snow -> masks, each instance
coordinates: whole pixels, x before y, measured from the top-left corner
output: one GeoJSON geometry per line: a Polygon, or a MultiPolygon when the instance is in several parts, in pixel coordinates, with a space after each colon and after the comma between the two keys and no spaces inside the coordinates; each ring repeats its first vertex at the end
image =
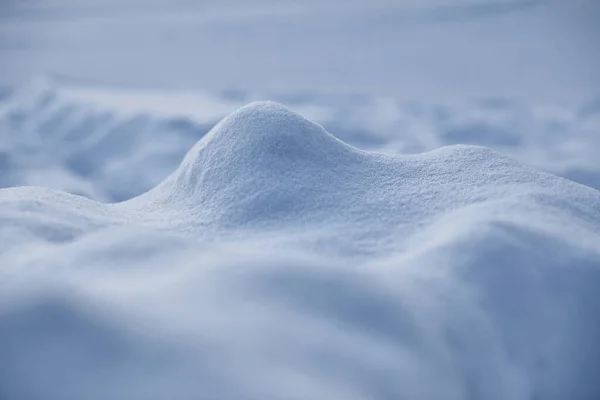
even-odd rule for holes
{"type": "Polygon", "coordinates": [[[345,91],[357,89],[393,96],[400,94],[411,99],[453,99],[463,96],[470,98],[491,94],[537,102],[554,101],[570,103],[598,94],[598,51],[596,43],[598,10],[597,2],[588,0],[557,1],[547,0],[476,0],[466,1],[432,0],[357,0],[283,1],[279,0],[157,1],[121,0],[117,1],[46,0],[40,1],[5,1],[0,4],[0,83],[24,82],[38,72],[50,72],[107,83],[137,85],[147,87],[270,90],[326,90],[345,91]]]}
{"type": "Polygon", "coordinates": [[[593,1],[509,0],[464,1],[436,0],[202,0],[50,0],[0,2],[0,400],[161,399],[394,399],[590,399],[600,399],[600,313],[600,93],[598,89],[598,3],[593,1]]]}
{"type": "Polygon", "coordinates": [[[363,93],[335,94],[322,92],[161,90],[144,88],[114,87],[45,75],[22,86],[9,86],[0,104],[0,187],[28,184],[52,187],[103,201],[123,201],[151,189],[175,169],[185,154],[218,120],[247,103],[256,100],[273,99],[287,104],[296,111],[319,123],[346,142],[359,148],[391,154],[419,153],[454,144],[470,144],[491,147],[536,168],[600,189],[600,136],[596,134],[600,126],[600,118],[594,101],[582,101],[580,105],[563,106],[494,97],[457,102],[419,101],[363,93]]]}
{"type": "Polygon", "coordinates": [[[355,149],[292,110],[273,102],[253,102],[228,115],[196,143],[173,172],[148,192],[119,203],[104,203],[52,189],[22,186],[0,190],[0,397],[40,399],[244,398],[513,399],[597,398],[600,389],[592,373],[600,368],[599,317],[600,289],[600,191],[533,169],[485,147],[459,145],[411,155],[388,155],[355,149]]]}

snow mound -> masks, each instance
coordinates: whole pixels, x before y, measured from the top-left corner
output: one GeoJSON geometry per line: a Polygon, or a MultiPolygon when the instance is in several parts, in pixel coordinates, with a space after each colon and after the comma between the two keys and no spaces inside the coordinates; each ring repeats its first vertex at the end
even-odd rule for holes
{"type": "Polygon", "coordinates": [[[495,98],[445,104],[380,97],[364,94],[307,93],[303,95],[283,92],[266,93],[250,92],[238,93],[113,87],[54,77],[45,77],[23,86],[0,89],[0,187],[27,185],[42,185],[86,196],[96,200],[113,202],[130,199],[154,187],[176,168],[187,151],[222,118],[248,101],[267,98],[283,101],[296,111],[321,124],[345,142],[362,149],[390,154],[420,153],[447,145],[464,144],[489,146],[524,163],[596,188],[600,187],[600,166],[597,155],[600,144],[598,134],[599,121],[593,102],[582,107],[563,107],[524,103],[511,99],[495,98]]]}
{"type": "Polygon", "coordinates": [[[523,399],[598,398],[600,387],[590,372],[600,369],[600,320],[595,306],[600,303],[600,191],[523,166],[487,148],[472,146],[449,146],[419,155],[391,156],[358,150],[338,140],[321,127],[276,103],[258,102],[242,108],[223,119],[190,150],[179,167],[154,189],[125,202],[106,204],[54,190],[31,187],[0,189],[0,361],[0,398],[61,399],[139,399],[151,397],[240,399],[244,398],[379,399],[523,399]]]}
{"type": "Polygon", "coordinates": [[[582,201],[573,193],[588,193],[584,187],[574,192],[570,189],[573,183],[524,167],[512,160],[486,148],[474,146],[451,146],[414,156],[391,156],[361,151],[341,142],[321,127],[280,105],[269,102],[257,102],[246,106],[226,117],[190,150],[177,170],[161,184],[147,193],[117,206],[122,209],[139,209],[151,214],[169,213],[172,223],[178,219],[172,215],[175,209],[184,217],[182,223],[240,228],[255,224],[281,224],[282,219],[304,224],[318,224],[326,220],[368,232],[372,228],[400,229],[472,205],[481,204],[483,209],[493,199],[497,213],[500,205],[519,208],[524,198],[532,201],[542,193],[558,192],[576,202],[582,201]],[[189,214],[194,214],[194,221],[190,223],[189,214]]]}
{"type": "Polygon", "coordinates": [[[246,106],[226,117],[189,151],[179,168],[157,188],[127,203],[131,204],[150,203],[156,206],[161,204],[169,206],[176,200],[183,207],[195,209],[204,221],[215,220],[239,224],[255,219],[278,218],[287,214],[304,215],[319,201],[331,202],[325,197],[344,181],[350,184],[354,178],[350,176],[357,163],[364,163],[365,156],[359,151],[339,141],[321,127],[280,105],[270,102],[257,102],[246,106]]]}
{"type": "Polygon", "coordinates": [[[188,153],[177,173],[177,180],[184,190],[192,185],[195,192],[219,190],[218,186],[232,183],[234,187],[237,180],[256,176],[256,180],[270,179],[266,174],[270,174],[272,179],[287,181],[294,169],[305,176],[308,169],[322,169],[357,160],[358,152],[336,139],[321,127],[307,120],[283,106],[270,102],[256,102],[242,108],[226,117],[188,153]],[[227,175],[211,177],[205,175],[208,170],[227,175]],[[281,172],[280,176],[272,177],[273,170],[281,172]]]}

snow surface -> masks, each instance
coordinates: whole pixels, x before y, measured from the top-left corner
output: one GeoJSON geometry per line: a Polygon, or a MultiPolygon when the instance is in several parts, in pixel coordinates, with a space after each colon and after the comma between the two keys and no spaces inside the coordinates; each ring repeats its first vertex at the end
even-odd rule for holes
{"type": "MultiPolygon", "coordinates": [[[[0,190],[0,398],[55,399],[135,399],[158,398],[245,399],[508,399],[597,399],[600,391],[595,375],[600,368],[600,208],[600,191],[537,170],[482,146],[450,146],[419,154],[398,155],[369,152],[345,144],[314,123],[274,102],[254,102],[227,116],[189,150],[181,165],[151,190],[123,202],[105,203],[48,188],[22,186],[0,190]]],[[[86,107],[55,106],[54,91],[46,101],[34,94],[33,109],[48,110],[47,131],[88,135],[74,142],[132,152],[121,140],[149,143],[144,135],[158,133],[137,119],[134,137],[82,129],[65,130],[91,117],[86,107]],[[52,131],[52,120],[63,127],[52,131]]],[[[46,140],[35,134],[42,119],[30,120],[25,107],[18,113],[3,111],[2,124],[12,124],[16,115],[26,134],[15,139],[46,140]]]]}
{"type": "Polygon", "coordinates": [[[138,195],[152,188],[176,168],[187,151],[219,120],[234,110],[253,100],[274,99],[289,105],[295,110],[326,127],[344,141],[359,148],[391,154],[419,153],[454,144],[474,144],[492,148],[542,170],[600,189],[600,106],[598,101],[581,101],[580,105],[562,106],[495,97],[450,102],[409,100],[366,93],[342,93],[270,91],[231,91],[165,90],[106,86],[46,75],[22,85],[6,87],[0,95],[0,187],[23,185],[42,185],[104,201],[122,201],[138,195]]]}

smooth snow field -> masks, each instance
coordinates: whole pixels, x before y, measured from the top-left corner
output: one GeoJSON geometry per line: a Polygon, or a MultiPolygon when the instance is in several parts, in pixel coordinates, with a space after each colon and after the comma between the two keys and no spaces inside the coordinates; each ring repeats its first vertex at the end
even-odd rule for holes
{"type": "Polygon", "coordinates": [[[0,2],[0,400],[600,400],[600,56],[598,45],[600,7],[596,1],[508,0],[201,0],[22,0],[0,2]]]}

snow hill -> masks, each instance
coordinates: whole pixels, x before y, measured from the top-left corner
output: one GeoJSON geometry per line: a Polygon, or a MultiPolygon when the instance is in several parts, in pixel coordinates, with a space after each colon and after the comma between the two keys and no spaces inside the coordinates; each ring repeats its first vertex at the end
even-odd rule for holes
{"type": "Polygon", "coordinates": [[[39,185],[63,190],[101,201],[124,201],[153,188],[176,168],[186,152],[222,118],[250,101],[268,98],[286,103],[294,110],[323,125],[343,141],[359,148],[389,154],[419,153],[454,144],[483,145],[513,157],[525,164],[600,189],[600,134],[600,108],[597,101],[584,102],[578,107],[531,104],[514,99],[490,98],[449,104],[380,97],[362,93],[307,93],[228,91],[219,92],[114,88],[52,76],[32,80],[28,85],[6,88],[0,92],[0,187],[39,185]]]}
{"type": "Polygon", "coordinates": [[[535,399],[598,399],[600,391],[594,372],[600,370],[600,209],[599,191],[525,166],[484,147],[452,146],[414,155],[383,155],[357,149],[335,138],[320,126],[276,103],[258,102],[247,105],[223,119],[188,152],[180,166],[152,190],[124,202],[104,203],[51,189],[21,186],[0,191],[0,399],[135,399],[158,398],[243,399],[535,399]]]}

